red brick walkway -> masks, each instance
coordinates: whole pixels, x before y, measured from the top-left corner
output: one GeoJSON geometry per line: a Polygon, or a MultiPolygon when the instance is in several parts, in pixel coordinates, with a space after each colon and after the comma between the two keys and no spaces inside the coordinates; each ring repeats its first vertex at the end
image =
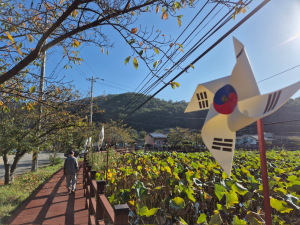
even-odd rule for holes
{"type": "Polygon", "coordinates": [[[6,223],[9,224],[49,224],[53,225],[60,224],[88,224],[88,212],[85,208],[85,200],[83,192],[82,179],[82,169],[81,167],[77,181],[77,186],[75,194],[68,194],[65,186],[66,184],[66,180],[62,169],[58,172],[46,183],[29,198],[14,214],[6,223]]]}

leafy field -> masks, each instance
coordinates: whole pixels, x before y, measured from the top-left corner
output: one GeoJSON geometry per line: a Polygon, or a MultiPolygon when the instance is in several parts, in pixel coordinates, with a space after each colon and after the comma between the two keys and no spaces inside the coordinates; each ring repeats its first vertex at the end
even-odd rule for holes
{"type": "MultiPolygon", "coordinates": [[[[232,175],[229,179],[210,153],[181,153],[155,152],[128,154],[114,158],[115,162],[110,163],[108,178],[107,194],[112,205],[126,203],[131,207],[130,218],[132,224],[239,224],[262,224],[264,217],[263,192],[260,167],[259,152],[248,152],[240,151],[235,153],[232,175]]],[[[300,151],[289,152],[273,150],[267,154],[272,213],[274,224],[300,224],[300,175],[300,171],[293,171],[300,163],[300,151]]],[[[98,180],[105,178],[105,173],[101,169],[97,175],[98,180]]]]}

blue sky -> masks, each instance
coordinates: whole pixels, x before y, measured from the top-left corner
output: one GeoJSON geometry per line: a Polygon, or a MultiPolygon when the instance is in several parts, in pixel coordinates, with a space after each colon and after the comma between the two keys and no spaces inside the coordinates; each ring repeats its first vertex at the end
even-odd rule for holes
{"type": "MultiPolygon", "coordinates": [[[[197,85],[215,79],[230,75],[236,62],[232,39],[233,35],[245,45],[257,82],[300,64],[300,0],[271,0],[268,4],[235,31],[198,62],[194,64],[195,69],[190,68],[189,73],[185,73],[176,80],[181,86],[174,90],[170,87],[165,88],[157,97],[167,100],[179,101],[181,100],[190,101],[197,85]]],[[[133,66],[131,60],[129,64],[125,65],[125,58],[132,54],[130,48],[115,30],[104,28],[113,43],[115,48],[109,49],[109,55],[101,54],[100,48],[92,46],[85,46],[81,51],[81,56],[84,60],[81,66],[66,70],[64,69],[59,73],[59,77],[65,76],[66,81],[73,81],[74,86],[83,93],[83,97],[89,94],[91,82],[85,81],[87,77],[97,76],[105,81],[98,80],[94,85],[94,96],[105,94],[117,94],[132,91],[136,88],[149,72],[140,59],[137,71],[133,66]]],[[[170,18],[166,21],[160,19],[161,13],[157,14],[154,12],[140,15],[135,25],[129,28],[141,26],[150,28],[154,26],[154,30],[161,29],[166,36],[170,35],[175,39],[181,33],[203,4],[203,0],[193,9],[180,10],[178,15],[182,14],[182,26],[178,27],[177,18],[170,18]]],[[[277,90],[300,80],[300,66],[288,72],[258,84],[262,94],[277,90]]],[[[211,45],[222,35],[262,1],[254,0],[245,14],[240,14],[236,19],[231,21],[213,36],[199,49],[182,64],[187,65],[211,45]]],[[[50,74],[62,57],[61,50],[55,48],[47,62],[46,75],[50,74]]],[[[208,12],[213,5],[209,5],[204,12],[191,26],[178,42],[180,43],[208,12]]],[[[200,32],[189,46],[183,46],[186,52],[204,32],[200,32]]],[[[65,58],[54,72],[58,72],[66,63],[65,58]]],[[[180,70],[176,70],[168,77],[166,81],[177,74],[180,70]]],[[[292,97],[300,97],[299,91],[292,97]]],[[[227,8],[223,8],[221,12],[226,12],[227,8]]],[[[157,61],[162,57],[158,54],[157,61]]]]}

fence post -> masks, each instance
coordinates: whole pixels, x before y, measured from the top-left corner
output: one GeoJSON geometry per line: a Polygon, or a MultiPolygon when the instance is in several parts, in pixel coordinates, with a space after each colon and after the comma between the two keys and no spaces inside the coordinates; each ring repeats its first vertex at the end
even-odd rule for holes
{"type": "Polygon", "coordinates": [[[86,184],[85,179],[87,176],[87,171],[86,173],[87,170],[88,162],[84,162],[83,171],[83,182],[84,196],[86,195],[86,190],[85,190],[87,185],[86,184]]]}
{"type": "Polygon", "coordinates": [[[90,196],[93,197],[95,196],[94,189],[92,187],[92,180],[95,180],[96,174],[96,170],[92,170],[94,171],[90,171],[90,185],[89,183],[90,187],[90,196]]]}
{"type": "Polygon", "coordinates": [[[129,208],[127,204],[119,204],[121,205],[116,205],[112,208],[114,208],[115,217],[115,221],[114,219],[115,223],[113,224],[118,225],[128,225],[129,223],[129,215],[128,217],[129,212],[129,208]]]}
{"type": "MultiPolygon", "coordinates": [[[[86,203],[85,208],[88,209],[88,205],[87,201],[89,200],[90,194],[88,191],[88,186],[90,185],[89,172],[90,172],[92,167],[91,165],[87,165],[86,172],[86,176],[87,180],[86,185],[86,193],[85,191],[86,203]]],[[[91,188],[90,189],[91,191],[91,188]]]]}
{"type": "Polygon", "coordinates": [[[99,180],[101,181],[97,181],[97,200],[96,213],[95,217],[96,215],[96,221],[101,220],[105,219],[104,218],[104,211],[101,205],[99,195],[103,195],[104,194],[105,186],[106,183],[105,180],[99,180]]]}

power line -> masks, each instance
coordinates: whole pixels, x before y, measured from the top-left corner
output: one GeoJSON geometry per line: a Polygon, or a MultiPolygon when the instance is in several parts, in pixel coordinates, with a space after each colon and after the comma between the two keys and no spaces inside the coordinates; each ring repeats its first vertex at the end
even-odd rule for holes
{"type": "Polygon", "coordinates": [[[294,69],[300,66],[300,64],[298,65],[297,65],[293,67],[279,73],[269,77],[257,82],[258,83],[259,83],[272,78],[282,74],[289,71],[294,69]]]}
{"type": "MultiPolygon", "coordinates": [[[[266,0],[263,2],[252,11],[246,16],[238,23],[226,33],[212,45],[204,52],[194,60],[191,64],[193,65],[209,52],[224,39],[241,25],[246,21],[260,9],[267,3],[270,1],[268,0],[266,0]]],[[[132,111],[123,118],[121,119],[123,120],[132,114],[140,108],[166,87],[168,86],[170,82],[172,82],[184,73],[189,67],[190,69],[190,64],[187,66],[179,73],[166,84],[151,96],[145,101],[132,111]]]]}
{"type": "MultiPolygon", "coordinates": [[[[192,23],[202,11],[208,3],[210,1],[207,1],[195,16],[186,27],[183,32],[179,35],[175,41],[176,43],[182,35],[192,23]]],[[[142,89],[154,78],[154,74],[152,77],[138,92],[127,104],[128,105],[138,97],[141,97],[137,95],[140,93],[141,93],[142,89]]],[[[140,86],[148,77],[151,73],[150,71],[148,74],[140,84],[135,90],[136,91],[140,86]]],[[[157,74],[162,68],[170,59],[169,57],[166,62],[161,66],[160,67],[156,73],[157,74]]],[[[165,55],[163,55],[161,59],[158,61],[162,61],[165,55]]],[[[170,49],[168,49],[166,53],[166,54],[168,53],[170,49]]],[[[202,20],[201,24],[204,20],[202,20]]],[[[178,50],[177,48],[175,52],[178,50]]]]}
{"type": "MultiPolygon", "coordinates": [[[[227,16],[233,11],[233,9],[230,11],[214,26],[188,51],[185,55],[172,66],[172,68],[175,68],[175,66],[178,66],[189,56],[198,48],[210,37],[218,30],[223,26],[230,20],[232,16],[230,16],[217,28],[203,41],[202,40],[227,16]]],[[[144,91],[144,95],[147,91],[147,94],[152,90],[168,76],[172,71],[171,69],[167,72],[157,80],[144,91]]],[[[132,105],[136,103],[139,99],[137,99],[132,105]]],[[[165,83],[165,87],[166,86],[170,83],[165,83]]],[[[129,107],[128,107],[124,110],[126,111],[129,107]]],[[[206,16],[204,19],[207,18],[206,16]]],[[[153,78],[152,76],[151,80],[153,78]]]]}

